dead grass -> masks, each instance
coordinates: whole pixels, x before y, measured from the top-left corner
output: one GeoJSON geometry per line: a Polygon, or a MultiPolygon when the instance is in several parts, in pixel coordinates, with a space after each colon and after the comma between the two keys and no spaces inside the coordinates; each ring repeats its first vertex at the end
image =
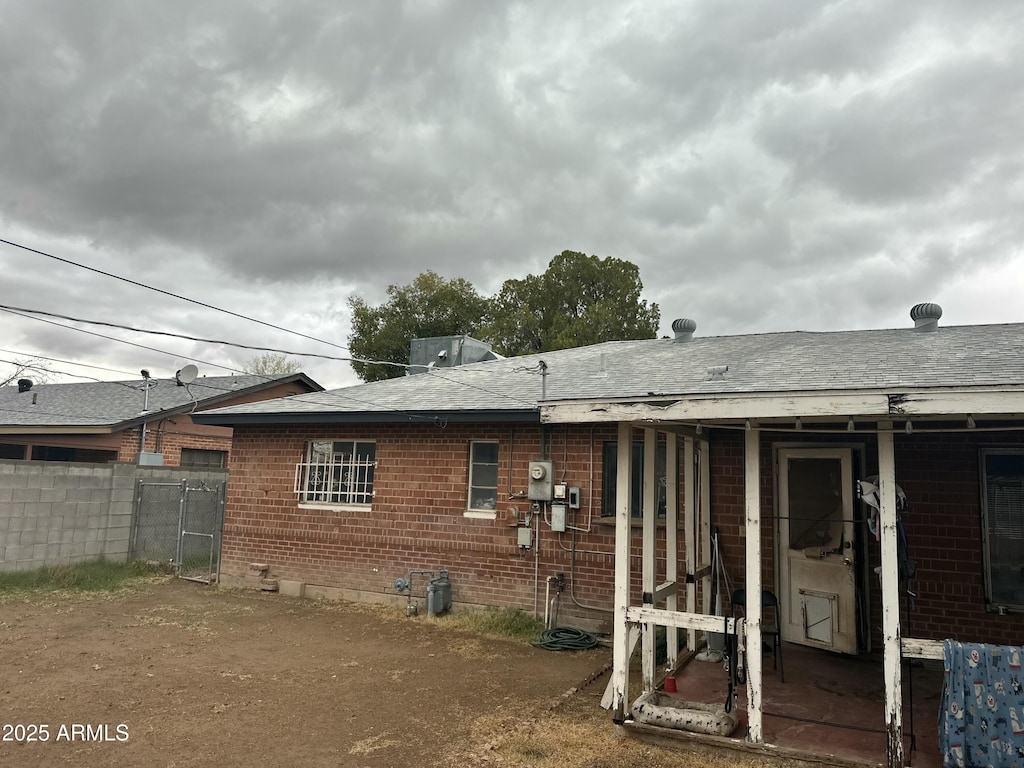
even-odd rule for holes
{"type": "Polygon", "coordinates": [[[721,753],[682,745],[678,748],[667,748],[647,743],[612,725],[609,714],[598,706],[598,692],[575,692],[569,692],[547,710],[525,720],[499,715],[487,715],[477,719],[473,728],[473,742],[476,746],[471,753],[462,752],[449,756],[448,766],[499,765],[503,768],[689,768],[803,768],[806,764],[796,761],[748,756],[737,753],[721,753]]]}

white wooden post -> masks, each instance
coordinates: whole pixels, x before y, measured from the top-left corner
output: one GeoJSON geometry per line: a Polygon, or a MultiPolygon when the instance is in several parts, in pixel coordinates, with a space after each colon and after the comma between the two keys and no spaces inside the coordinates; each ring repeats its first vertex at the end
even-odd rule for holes
{"type": "Polygon", "coordinates": [[[615,510],[616,514],[614,611],[613,616],[613,634],[612,705],[613,719],[618,722],[625,721],[628,710],[629,666],[631,651],[626,611],[629,602],[630,584],[630,487],[632,447],[632,426],[628,423],[619,423],[617,438],[617,461],[615,510]]]}
{"type": "Polygon", "coordinates": [[[894,440],[890,422],[878,424],[879,499],[880,503],[879,517],[881,530],[881,567],[882,615],[887,743],[887,765],[891,768],[900,768],[903,764],[902,711],[902,672],[900,660],[901,638],[899,603],[898,538],[896,510],[896,492],[894,440]]]}
{"type": "MultiPolygon", "coordinates": [[[[710,441],[705,440],[699,443],[698,465],[699,473],[698,489],[699,495],[697,510],[700,538],[701,564],[710,564],[712,559],[711,542],[710,481],[711,472],[710,441]]],[[[712,599],[711,590],[712,578],[710,568],[702,580],[704,614],[712,614],[712,599]]]]}
{"type": "MultiPolygon", "coordinates": [[[[673,433],[667,433],[666,438],[666,516],[665,524],[666,534],[666,567],[665,579],[667,583],[678,584],[678,513],[679,505],[678,482],[678,439],[673,433]]],[[[678,650],[678,628],[673,626],[666,628],[667,658],[668,667],[674,670],[677,662],[678,650]]],[[[666,598],[666,609],[672,611],[678,610],[678,587],[666,598]]]]}
{"type": "MultiPolygon", "coordinates": [[[[685,436],[683,461],[684,479],[684,530],[685,566],[687,574],[695,574],[698,561],[698,547],[700,539],[697,511],[698,497],[694,471],[695,465],[694,438],[685,436]]],[[[696,613],[697,586],[696,579],[688,577],[686,585],[686,613],[696,613]]],[[[696,631],[688,628],[686,645],[688,652],[696,650],[696,631]]]]}
{"type": "MultiPolygon", "coordinates": [[[[656,461],[657,431],[651,427],[643,429],[644,441],[643,506],[641,568],[641,587],[643,596],[642,603],[645,607],[654,607],[654,594],[656,587],[656,516],[657,502],[656,461]]],[[[642,660],[641,665],[643,692],[653,691],[656,667],[656,625],[651,622],[644,622],[642,629],[642,660]]]]}
{"type": "Polygon", "coordinates": [[[763,743],[762,718],[762,696],[763,674],[762,647],[762,607],[760,477],[760,430],[753,423],[745,433],[745,525],[746,561],[745,582],[746,596],[745,617],[745,636],[747,675],[747,695],[748,741],[755,743],[763,743]]]}

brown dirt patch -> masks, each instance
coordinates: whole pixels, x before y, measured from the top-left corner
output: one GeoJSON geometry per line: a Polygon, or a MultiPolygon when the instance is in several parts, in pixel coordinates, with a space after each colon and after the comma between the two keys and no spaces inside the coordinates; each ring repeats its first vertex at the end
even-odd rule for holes
{"type": "MultiPolygon", "coordinates": [[[[554,653],[507,641],[482,638],[422,617],[406,619],[399,608],[316,602],[255,593],[221,591],[174,579],[158,581],[131,593],[101,596],[61,595],[0,604],[0,724],[47,725],[48,741],[31,743],[0,742],[0,765],[153,766],[445,766],[487,761],[495,723],[508,730],[549,710],[551,703],[601,669],[610,658],[607,650],[554,653]]],[[[607,676],[592,684],[603,690],[607,676]]]]}

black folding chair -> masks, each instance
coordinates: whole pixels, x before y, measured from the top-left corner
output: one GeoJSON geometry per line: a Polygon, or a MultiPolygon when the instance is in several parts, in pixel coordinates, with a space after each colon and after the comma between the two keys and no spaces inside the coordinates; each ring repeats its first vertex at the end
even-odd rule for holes
{"type": "MultiPolygon", "coordinates": [[[[769,619],[762,610],[762,636],[765,641],[770,641],[773,658],[773,667],[780,682],[784,682],[781,633],[781,613],[777,596],[772,591],[762,590],[762,598],[761,603],[762,609],[767,608],[772,609],[773,616],[769,619]]],[[[745,616],[746,598],[746,591],[743,587],[733,591],[731,598],[733,618],[740,610],[745,616]]]]}

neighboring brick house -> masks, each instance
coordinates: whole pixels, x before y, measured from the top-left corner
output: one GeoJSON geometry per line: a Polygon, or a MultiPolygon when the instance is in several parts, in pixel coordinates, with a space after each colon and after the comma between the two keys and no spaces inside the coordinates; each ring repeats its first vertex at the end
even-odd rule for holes
{"type": "MultiPolygon", "coordinates": [[[[565,577],[558,603],[563,623],[612,624],[616,639],[611,705],[620,720],[627,718],[629,640],[637,628],[644,638],[644,689],[652,685],[654,643],[646,635],[658,625],[689,633],[691,647],[712,606],[711,533],[734,585],[774,591],[782,604],[784,641],[845,654],[882,653],[888,661],[900,652],[901,635],[912,635],[913,654],[935,659],[935,642],[950,637],[1014,644],[1024,629],[1024,324],[938,328],[939,307],[921,304],[911,312],[916,328],[822,333],[776,333],[695,339],[692,321],[676,321],[674,339],[617,342],[446,369],[327,392],[310,401],[270,401],[204,413],[199,422],[236,428],[224,534],[223,575],[240,583],[250,563],[266,563],[279,577],[306,583],[308,593],[372,598],[392,592],[393,579],[415,569],[449,569],[456,603],[515,606],[544,612],[565,577]],[[568,498],[530,500],[532,462],[543,460],[568,498]],[[910,558],[916,562],[914,610],[904,626],[900,619],[910,558]]],[[[898,678],[886,679],[886,728],[899,737],[898,678]]],[[[760,608],[749,605],[746,644],[761,647],[760,608]]],[[[759,694],[750,714],[748,740],[761,743],[759,694]]],[[[761,669],[751,661],[751,685],[759,690],[761,669]]],[[[897,765],[900,739],[892,738],[889,761],[897,765]]]]}
{"type": "Polygon", "coordinates": [[[268,376],[243,374],[200,378],[188,384],[179,384],[175,378],[130,381],[35,385],[25,378],[17,385],[0,387],[0,459],[93,462],[136,462],[144,430],[147,438],[142,462],[202,468],[226,468],[232,441],[231,428],[193,423],[192,414],[211,408],[323,391],[321,386],[302,373],[268,376]]]}

